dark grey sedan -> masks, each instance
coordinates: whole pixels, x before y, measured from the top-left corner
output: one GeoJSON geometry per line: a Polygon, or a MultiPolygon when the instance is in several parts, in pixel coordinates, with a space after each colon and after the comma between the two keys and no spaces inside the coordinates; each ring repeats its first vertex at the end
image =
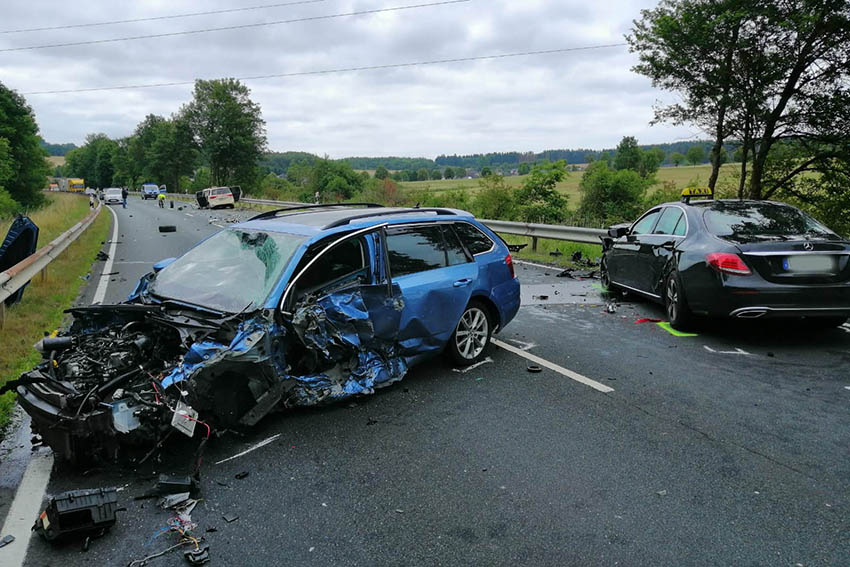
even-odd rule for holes
{"type": "Polygon", "coordinates": [[[687,328],[695,315],[754,319],[764,317],[806,318],[818,326],[839,326],[850,316],[850,243],[795,207],[777,202],[737,200],[704,200],[666,203],[652,208],[631,225],[612,227],[603,244],[602,276],[604,285],[613,290],[638,294],[664,304],[670,323],[677,328],[687,328]]]}

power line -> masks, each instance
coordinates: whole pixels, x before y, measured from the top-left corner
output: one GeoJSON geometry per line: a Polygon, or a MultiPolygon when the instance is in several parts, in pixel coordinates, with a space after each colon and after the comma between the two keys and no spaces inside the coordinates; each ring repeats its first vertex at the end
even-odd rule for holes
{"type": "Polygon", "coordinates": [[[6,30],[0,30],[0,34],[7,34],[48,31],[81,28],[102,26],[120,24],[144,22],[212,15],[264,9],[325,2],[328,0],[301,0],[290,2],[246,7],[199,12],[178,14],[132,19],[75,24],[68,24],[59,26],[6,30]]]}
{"type": "MultiPolygon", "coordinates": [[[[627,43],[616,43],[599,45],[513,53],[412,62],[342,68],[274,74],[234,77],[238,81],[257,80],[340,73],[433,65],[520,57],[542,55],[620,47],[628,45],[627,43]]],[[[196,81],[184,81],[128,85],[74,89],[27,92],[22,94],[27,96],[34,95],[76,93],[116,90],[139,89],[191,85],[196,81]]]]}
{"type": "Polygon", "coordinates": [[[444,0],[444,1],[361,11],[293,19],[237,25],[231,26],[155,34],[96,40],[31,46],[0,49],[0,52],[12,52],[53,48],[110,43],[135,40],[148,39],[215,32],[295,23],[300,22],[315,21],[381,13],[455,4],[470,2],[472,0],[444,0]]]}

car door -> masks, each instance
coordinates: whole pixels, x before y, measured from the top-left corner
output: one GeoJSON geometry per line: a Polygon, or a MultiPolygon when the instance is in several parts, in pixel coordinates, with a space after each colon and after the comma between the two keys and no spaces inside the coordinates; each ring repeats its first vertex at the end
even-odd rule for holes
{"type": "Polygon", "coordinates": [[[644,234],[640,236],[640,245],[636,252],[636,268],[635,272],[637,279],[635,287],[642,291],[660,297],[661,281],[664,275],[664,268],[673,253],[674,246],[682,237],[675,234],[678,224],[683,221],[684,212],[679,206],[668,206],[662,210],[657,222],[652,230],[651,234],[644,234]]]}
{"type": "Polygon", "coordinates": [[[646,236],[651,234],[661,212],[661,207],[650,210],[633,224],[627,235],[616,240],[613,246],[614,253],[613,258],[609,266],[611,270],[611,277],[614,282],[633,289],[643,290],[639,283],[648,277],[644,274],[646,268],[641,262],[643,240],[646,236]]]}
{"type": "Polygon", "coordinates": [[[441,350],[452,334],[469,300],[478,275],[478,265],[467,253],[455,234],[446,226],[437,222],[389,227],[386,231],[386,247],[393,283],[398,285],[404,302],[398,338],[403,354],[410,358],[424,356],[441,350]]]}

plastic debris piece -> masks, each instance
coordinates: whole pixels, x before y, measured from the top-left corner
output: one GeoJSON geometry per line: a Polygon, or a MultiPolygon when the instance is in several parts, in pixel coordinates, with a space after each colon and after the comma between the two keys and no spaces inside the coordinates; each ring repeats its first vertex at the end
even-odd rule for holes
{"type": "Polygon", "coordinates": [[[239,519],[239,516],[234,514],[225,514],[224,513],[223,518],[226,522],[231,523],[239,519]]]}
{"type": "Polygon", "coordinates": [[[617,305],[614,303],[607,303],[606,305],[605,312],[611,314],[616,313],[617,309],[617,305]]]}
{"type": "Polygon", "coordinates": [[[662,320],[661,319],[649,318],[641,318],[634,321],[635,324],[650,323],[655,323],[662,322],[662,320]]]}
{"type": "Polygon", "coordinates": [[[177,228],[175,225],[160,225],[159,228],[159,232],[164,233],[171,233],[176,232],[177,228]]]}
{"type": "Polygon", "coordinates": [[[182,493],[171,494],[166,496],[159,501],[158,505],[165,509],[171,508],[184,503],[188,501],[190,497],[190,492],[184,492],[182,493]]]}
{"type": "Polygon", "coordinates": [[[658,491],[655,493],[659,496],[663,496],[662,497],[667,495],[667,491],[665,490],[660,490],[662,491],[658,491]]]}
{"type": "Polygon", "coordinates": [[[1,548],[11,543],[16,539],[13,535],[7,535],[0,539],[0,548],[1,548]]]}
{"type": "Polygon", "coordinates": [[[542,372],[542,368],[538,365],[534,364],[529,364],[531,365],[527,365],[527,371],[533,373],[538,373],[542,372]]]}
{"type": "Polygon", "coordinates": [[[50,499],[46,508],[34,523],[33,530],[49,541],[103,533],[115,524],[117,507],[117,492],[115,488],[99,488],[64,492],[50,499]]]}
{"type": "Polygon", "coordinates": [[[102,251],[98,251],[97,255],[96,256],[96,261],[104,261],[109,259],[109,255],[106,253],[102,251]]]}
{"type": "Polygon", "coordinates": [[[200,565],[208,563],[210,561],[209,550],[209,543],[203,542],[194,547],[190,547],[184,550],[184,557],[190,565],[200,565]]]}
{"type": "Polygon", "coordinates": [[[241,471],[235,475],[235,478],[240,480],[245,478],[249,476],[251,472],[247,471],[241,471]]]}

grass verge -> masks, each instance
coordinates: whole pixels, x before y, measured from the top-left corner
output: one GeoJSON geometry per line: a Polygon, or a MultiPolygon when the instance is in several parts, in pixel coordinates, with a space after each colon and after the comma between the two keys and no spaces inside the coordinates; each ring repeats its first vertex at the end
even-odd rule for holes
{"type": "Polygon", "coordinates": [[[543,263],[557,267],[585,267],[574,264],[571,260],[573,254],[580,251],[584,258],[594,259],[602,257],[602,245],[597,245],[538,238],[537,252],[532,250],[532,237],[527,237],[500,233],[499,235],[509,244],[529,244],[519,252],[511,254],[514,259],[538,263],[543,263]],[[551,255],[552,252],[561,252],[560,255],[551,255]]]}
{"type": "MultiPolygon", "coordinates": [[[[5,324],[0,333],[0,384],[18,377],[20,373],[33,367],[41,357],[32,347],[43,335],[44,331],[51,331],[59,327],[64,317],[63,311],[73,304],[85,282],[81,279],[89,270],[102,241],[106,239],[110,225],[110,215],[103,210],[93,224],[55,260],[47,268],[44,279],[39,275],[35,277],[27,288],[20,303],[7,309],[5,324]]],[[[81,219],[89,209],[87,200],[76,198],[84,202],[83,214],[65,226],[65,222],[71,219],[70,211],[62,209],[63,215],[57,217],[51,211],[44,211],[43,219],[54,215],[60,226],[52,227],[39,225],[43,232],[59,234],[81,219]]],[[[12,391],[0,397],[0,437],[1,439],[15,406],[15,396],[12,391]]],[[[55,201],[50,208],[61,204],[55,201]]],[[[50,242],[39,237],[40,242],[50,242]]]]}
{"type": "MultiPolygon", "coordinates": [[[[87,215],[89,211],[89,202],[87,197],[66,193],[46,193],[47,203],[40,209],[28,215],[39,228],[38,247],[44,246],[71,227],[87,215]]],[[[0,239],[4,238],[13,219],[1,219],[0,224],[0,239]]]]}

